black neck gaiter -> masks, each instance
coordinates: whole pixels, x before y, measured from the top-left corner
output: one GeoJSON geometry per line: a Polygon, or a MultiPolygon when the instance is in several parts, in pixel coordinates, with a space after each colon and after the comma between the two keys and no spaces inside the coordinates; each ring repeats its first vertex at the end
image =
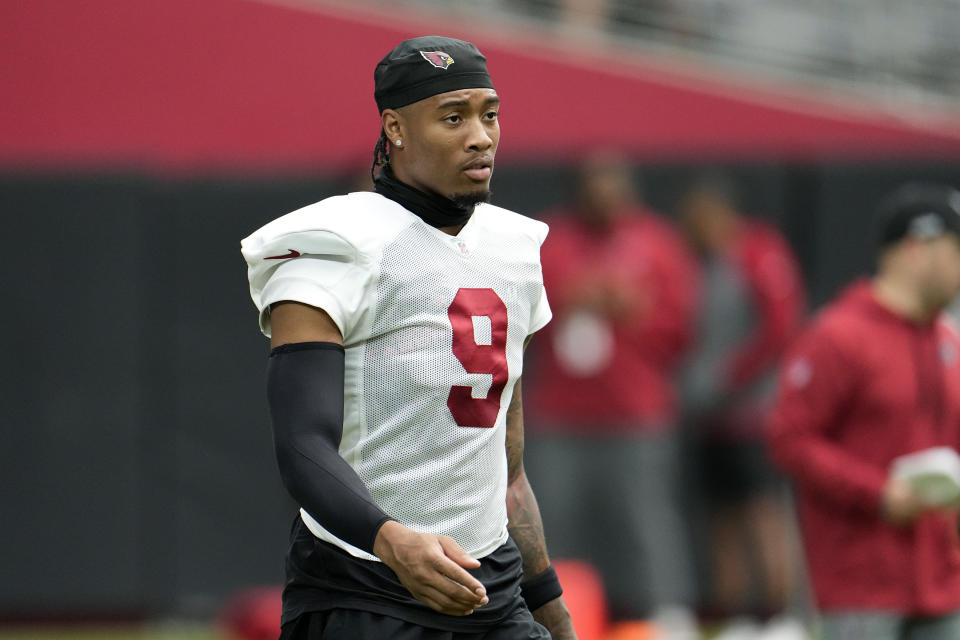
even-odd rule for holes
{"type": "Polygon", "coordinates": [[[389,165],[385,165],[375,180],[374,185],[375,192],[398,203],[406,209],[418,216],[428,224],[436,228],[464,225],[471,216],[474,210],[474,205],[466,206],[459,204],[448,198],[435,194],[428,193],[415,188],[397,179],[389,165]]]}

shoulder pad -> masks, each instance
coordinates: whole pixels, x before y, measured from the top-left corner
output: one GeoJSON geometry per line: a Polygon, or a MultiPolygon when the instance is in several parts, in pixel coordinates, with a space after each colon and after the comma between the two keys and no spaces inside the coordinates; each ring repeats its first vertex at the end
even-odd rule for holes
{"type": "Polygon", "coordinates": [[[379,239],[385,239],[410,223],[412,214],[403,215],[404,211],[378,194],[359,192],[346,195],[332,197],[299,209],[274,220],[241,241],[242,252],[249,265],[262,260],[281,260],[306,255],[324,255],[351,258],[379,239]]]}

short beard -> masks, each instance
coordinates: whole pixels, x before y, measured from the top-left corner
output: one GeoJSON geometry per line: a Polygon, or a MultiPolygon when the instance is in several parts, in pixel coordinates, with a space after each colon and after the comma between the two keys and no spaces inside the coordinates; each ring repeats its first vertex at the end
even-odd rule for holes
{"type": "Polygon", "coordinates": [[[479,191],[461,194],[454,194],[450,199],[458,206],[467,209],[472,208],[481,203],[486,203],[490,201],[492,196],[492,191],[488,190],[479,191]]]}

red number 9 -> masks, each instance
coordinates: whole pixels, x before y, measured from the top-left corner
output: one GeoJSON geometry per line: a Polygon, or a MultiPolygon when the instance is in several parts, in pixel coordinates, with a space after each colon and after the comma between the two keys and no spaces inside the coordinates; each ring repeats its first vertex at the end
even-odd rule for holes
{"type": "Polygon", "coordinates": [[[457,425],[464,427],[490,428],[494,426],[499,412],[502,394],[508,379],[508,365],[506,352],[508,315],[506,305],[492,288],[460,288],[447,310],[452,328],[452,351],[468,373],[483,374],[492,374],[492,383],[485,398],[472,398],[472,386],[452,385],[447,401],[447,405],[457,425]],[[490,345],[477,344],[473,319],[476,315],[489,318],[491,329],[490,345]]]}

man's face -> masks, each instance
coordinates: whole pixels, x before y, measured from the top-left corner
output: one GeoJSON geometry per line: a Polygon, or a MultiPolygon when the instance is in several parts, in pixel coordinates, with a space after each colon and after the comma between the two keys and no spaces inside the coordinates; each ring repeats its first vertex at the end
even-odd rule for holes
{"type": "Polygon", "coordinates": [[[475,202],[485,200],[489,194],[489,186],[500,135],[498,115],[500,101],[494,89],[478,88],[453,91],[436,95],[399,109],[385,111],[383,121],[385,130],[392,141],[402,138],[403,146],[391,150],[391,164],[398,179],[421,190],[436,193],[451,199],[459,197],[475,202]]]}
{"type": "Polygon", "coordinates": [[[629,168],[625,159],[616,154],[601,152],[587,159],[581,168],[578,180],[578,193],[579,213],[587,223],[601,227],[606,227],[628,213],[635,200],[635,196],[629,168]]]}
{"type": "Polygon", "coordinates": [[[706,192],[692,192],[681,200],[678,210],[681,227],[698,251],[708,256],[722,251],[727,229],[730,223],[733,213],[724,201],[706,192]]]}
{"type": "Polygon", "coordinates": [[[928,253],[926,288],[928,302],[934,307],[943,308],[949,305],[960,292],[960,238],[952,233],[946,233],[939,237],[926,243],[926,249],[928,253]]]}

